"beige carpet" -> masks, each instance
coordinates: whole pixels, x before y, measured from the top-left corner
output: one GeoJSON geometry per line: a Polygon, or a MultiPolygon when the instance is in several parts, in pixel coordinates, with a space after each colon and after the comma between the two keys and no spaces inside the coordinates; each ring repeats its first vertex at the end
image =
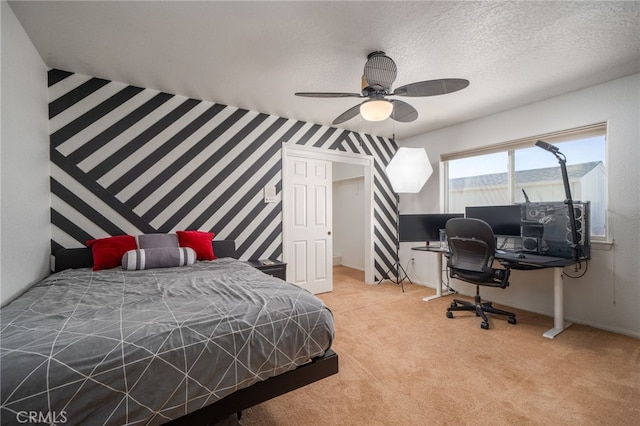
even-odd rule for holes
{"type": "Polygon", "coordinates": [[[340,357],[340,372],[336,375],[244,411],[240,425],[482,425],[640,425],[640,340],[575,324],[552,340],[542,337],[542,333],[553,326],[552,318],[524,311],[509,309],[517,314],[518,324],[512,325],[502,318],[490,318],[490,330],[481,330],[479,319],[472,313],[458,313],[454,319],[446,319],[445,312],[452,296],[428,302],[421,301],[423,297],[434,294],[434,290],[418,285],[405,285],[406,292],[402,293],[399,286],[387,281],[379,285],[365,285],[361,272],[338,266],[334,271],[334,291],[320,296],[335,314],[336,336],[333,347],[340,357]]]}

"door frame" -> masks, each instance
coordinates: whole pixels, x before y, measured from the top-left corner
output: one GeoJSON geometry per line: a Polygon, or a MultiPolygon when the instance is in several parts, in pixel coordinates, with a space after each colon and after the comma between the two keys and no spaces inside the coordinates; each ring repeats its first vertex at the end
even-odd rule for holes
{"type": "Polygon", "coordinates": [[[374,276],[374,229],[373,225],[374,209],[374,192],[373,187],[374,157],[369,155],[350,153],[322,148],[310,147],[283,142],[282,147],[282,212],[283,234],[283,261],[290,264],[289,241],[291,233],[292,219],[289,207],[293,201],[292,186],[288,174],[293,158],[300,158],[324,160],[339,162],[364,166],[364,209],[365,213],[364,222],[364,261],[365,283],[375,283],[374,276]]]}

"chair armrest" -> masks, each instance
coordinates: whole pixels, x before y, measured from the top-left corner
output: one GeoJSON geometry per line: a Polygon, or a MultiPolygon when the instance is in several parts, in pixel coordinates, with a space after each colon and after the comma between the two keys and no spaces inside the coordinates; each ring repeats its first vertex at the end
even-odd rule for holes
{"type": "Polygon", "coordinates": [[[501,262],[500,262],[504,268],[505,269],[495,269],[496,275],[496,279],[498,279],[500,283],[500,287],[504,289],[505,288],[509,285],[509,281],[511,269],[511,264],[506,264],[506,265],[501,262]]]}

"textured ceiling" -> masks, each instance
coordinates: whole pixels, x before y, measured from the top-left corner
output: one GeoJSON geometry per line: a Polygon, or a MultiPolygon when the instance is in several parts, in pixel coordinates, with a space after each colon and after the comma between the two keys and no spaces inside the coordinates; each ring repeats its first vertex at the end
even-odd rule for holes
{"type": "Polygon", "coordinates": [[[639,72],[640,68],[640,2],[305,2],[187,2],[183,1],[95,2],[20,1],[9,3],[48,66],[285,117],[325,125],[347,109],[359,103],[358,99],[314,99],[293,96],[297,91],[332,91],[359,92],[365,58],[370,51],[382,50],[395,60],[399,70],[394,88],[411,82],[443,78],[465,78],[472,82],[468,88],[452,94],[425,98],[401,98],[417,108],[420,118],[413,123],[367,122],[357,117],[337,127],[389,137],[394,133],[401,139],[639,72]]]}

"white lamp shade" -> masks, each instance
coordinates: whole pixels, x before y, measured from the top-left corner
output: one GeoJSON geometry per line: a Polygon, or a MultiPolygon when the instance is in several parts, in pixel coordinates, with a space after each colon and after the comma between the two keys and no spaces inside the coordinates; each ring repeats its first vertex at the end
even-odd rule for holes
{"type": "Polygon", "coordinates": [[[370,121],[381,121],[387,119],[391,114],[393,110],[393,105],[391,102],[384,100],[371,100],[363,102],[360,106],[360,113],[365,120],[370,121]]]}
{"type": "Polygon", "coordinates": [[[422,188],[433,172],[433,169],[429,161],[426,151],[422,148],[416,148],[400,147],[386,168],[386,172],[395,193],[418,193],[422,188]]]}

